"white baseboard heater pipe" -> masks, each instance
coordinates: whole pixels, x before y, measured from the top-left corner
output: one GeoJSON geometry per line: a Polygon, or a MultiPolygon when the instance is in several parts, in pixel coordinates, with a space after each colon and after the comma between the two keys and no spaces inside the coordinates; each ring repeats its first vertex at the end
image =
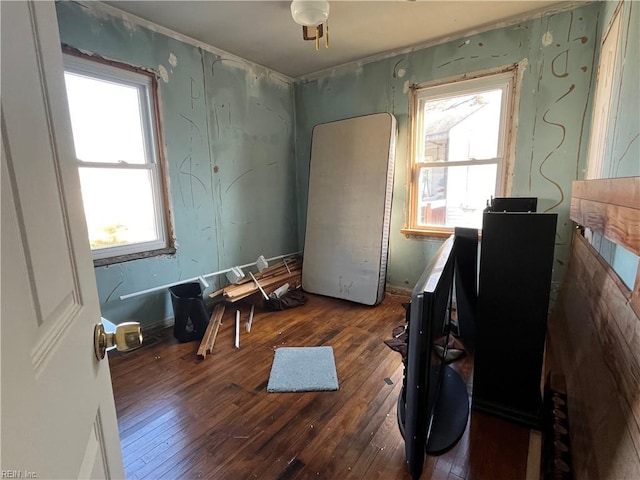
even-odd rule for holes
{"type": "MultiPolygon", "coordinates": [[[[198,281],[206,288],[209,286],[205,279],[206,278],[224,274],[232,270],[233,267],[187,279],[181,280],[171,283],[159,286],[120,296],[120,300],[124,300],[135,297],[163,290],[180,284],[198,281]]],[[[266,259],[267,262],[273,261],[301,254],[302,252],[298,251],[293,253],[286,254],[266,259]]],[[[257,261],[242,265],[236,267],[240,268],[245,268],[254,266],[259,262],[257,261]]]]}

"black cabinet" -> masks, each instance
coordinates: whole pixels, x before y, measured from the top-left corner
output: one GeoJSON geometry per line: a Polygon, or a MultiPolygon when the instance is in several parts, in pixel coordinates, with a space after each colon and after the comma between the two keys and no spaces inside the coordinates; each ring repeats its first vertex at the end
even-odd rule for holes
{"type": "Polygon", "coordinates": [[[557,215],[537,213],[485,212],[483,219],[478,294],[478,310],[473,389],[473,408],[534,427],[539,427],[540,413],[542,402],[540,389],[553,260],[557,215]]]}

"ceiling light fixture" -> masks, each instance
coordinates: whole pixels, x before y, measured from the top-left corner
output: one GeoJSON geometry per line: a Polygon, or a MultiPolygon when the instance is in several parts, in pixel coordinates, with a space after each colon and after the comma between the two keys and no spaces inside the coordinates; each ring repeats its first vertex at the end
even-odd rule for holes
{"type": "Polygon", "coordinates": [[[295,22],[302,26],[304,40],[315,40],[316,50],[319,50],[319,39],[324,36],[325,38],[325,47],[329,48],[329,40],[328,19],[330,8],[329,2],[324,0],[293,0],[291,3],[291,13],[295,22]]]}

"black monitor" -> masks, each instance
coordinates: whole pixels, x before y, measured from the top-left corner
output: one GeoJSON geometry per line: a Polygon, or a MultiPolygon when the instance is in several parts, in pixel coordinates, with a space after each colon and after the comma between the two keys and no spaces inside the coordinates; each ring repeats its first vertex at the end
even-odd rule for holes
{"type": "Polygon", "coordinates": [[[414,287],[409,308],[408,321],[407,358],[405,366],[405,383],[398,401],[398,422],[405,441],[407,468],[413,478],[419,478],[422,472],[425,454],[437,454],[445,452],[455,445],[465,431],[469,412],[469,400],[465,383],[457,372],[442,362],[441,358],[445,358],[453,315],[453,297],[456,272],[456,254],[459,243],[453,234],[440,248],[414,287]],[[445,346],[445,352],[440,356],[433,343],[439,339],[444,340],[438,343],[445,346]]]}

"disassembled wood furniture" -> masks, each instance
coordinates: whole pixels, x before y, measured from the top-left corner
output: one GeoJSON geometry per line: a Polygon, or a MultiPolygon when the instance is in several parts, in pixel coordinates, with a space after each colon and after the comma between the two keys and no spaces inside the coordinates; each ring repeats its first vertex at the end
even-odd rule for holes
{"type": "Polygon", "coordinates": [[[270,267],[266,269],[261,273],[251,274],[251,277],[245,279],[236,284],[231,284],[223,288],[222,292],[217,291],[210,295],[211,299],[221,293],[226,301],[233,303],[248,297],[260,291],[260,287],[264,292],[264,295],[268,295],[279,287],[288,282],[292,289],[300,285],[302,264],[299,257],[294,258],[270,267]]]}
{"type": "MultiPolygon", "coordinates": [[[[264,298],[269,298],[268,294],[287,284],[297,287],[301,282],[301,272],[302,262],[298,256],[284,260],[280,263],[267,268],[263,268],[263,271],[255,274],[250,273],[248,277],[239,281],[239,283],[229,285],[210,294],[209,298],[213,298],[223,295],[224,301],[216,305],[197,353],[199,357],[204,358],[211,353],[224,312],[226,302],[233,303],[260,292],[264,298]]],[[[245,326],[247,332],[250,332],[254,315],[254,308],[252,304],[248,322],[245,326]]],[[[235,346],[239,349],[239,329],[236,325],[235,340],[235,346]]],[[[238,324],[240,313],[237,309],[236,318],[238,324]]]]}

